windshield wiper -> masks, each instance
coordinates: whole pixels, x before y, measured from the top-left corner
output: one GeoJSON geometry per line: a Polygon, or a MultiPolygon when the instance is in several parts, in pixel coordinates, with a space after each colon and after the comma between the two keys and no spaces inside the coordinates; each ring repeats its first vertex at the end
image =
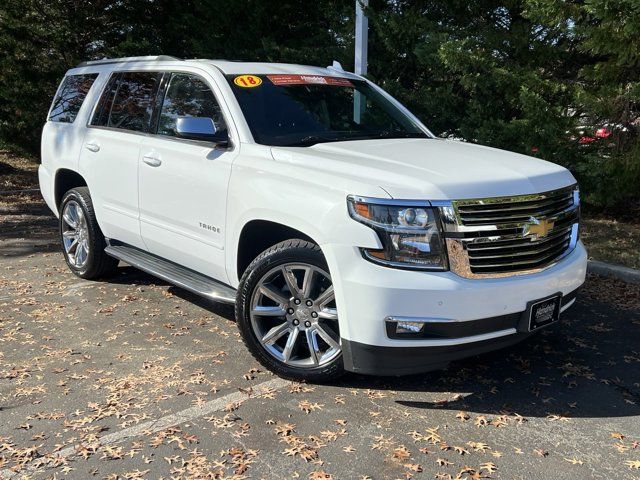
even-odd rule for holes
{"type": "Polygon", "coordinates": [[[381,139],[404,138],[429,138],[426,134],[422,132],[409,132],[387,131],[383,131],[379,132],[373,132],[369,134],[365,134],[361,136],[350,138],[363,139],[381,139]]]}
{"type": "Polygon", "coordinates": [[[340,138],[335,136],[331,137],[319,135],[308,135],[294,142],[285,145],[283,146],[294,147],[311,146],[319,143],[336,141],[343,140],[340,138]]]}
{"type": "Polygon", "coordinates": [[[402,132],[382,131],[378,132],[365,133],[354,135],[329,136],[323,135],[308,135],[294,142],[284,145],[290,147],[296,147],[311,146],[319,143],[323,143],[343,141],[374,139],[409,138],[429,138],[424,132],[402,132]]]}

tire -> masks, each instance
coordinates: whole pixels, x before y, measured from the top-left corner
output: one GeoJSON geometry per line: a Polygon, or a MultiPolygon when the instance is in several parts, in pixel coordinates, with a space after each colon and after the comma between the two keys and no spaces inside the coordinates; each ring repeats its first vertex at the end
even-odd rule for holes
{"type": "Polygon", "coordinates": [[[76,187],[66,192],[63,197],[60,206],[59,231],[62,248],[66,263],[72,272],[79,277],[85,279],[94,279],[114,273],[119,261],[105,254],[106,241],[98,225],[93,207],[92,200],[87,187],[76,187]]]}
{"type": "Polygon", "coordinates": [[[272,372],[284,378],[315,383],[322,383],[335,380],[344,373],[335,299],[326,261],[320,249],[316,244],[298,239],[290,239],[277,244],[260,254],[248,267],[241,279],[236,299],[236,319],[243,341],[255,359],[272,372]]]}

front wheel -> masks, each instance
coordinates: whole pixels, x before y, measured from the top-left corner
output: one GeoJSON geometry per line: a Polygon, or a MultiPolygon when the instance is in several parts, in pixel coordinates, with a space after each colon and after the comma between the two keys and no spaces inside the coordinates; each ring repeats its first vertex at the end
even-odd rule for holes
{"type": "Polygon", "coordinates": [[[333,286],[326,262],[319,247],[311,242],[294,239],[282,242],[266,250],[251,263],[241,280],[236,301],[236,318],[244,342],[252,354],[261,364],[282,377],[313,382],[322,382],[335,379],[343,373],[342,355],[337,311],[333,286]]]}

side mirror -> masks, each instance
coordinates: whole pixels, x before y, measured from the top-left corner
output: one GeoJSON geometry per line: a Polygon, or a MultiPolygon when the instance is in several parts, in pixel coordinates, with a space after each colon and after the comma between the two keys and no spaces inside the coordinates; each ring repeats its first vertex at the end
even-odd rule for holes
{"type": "Polygon", "coordinates": [[[226,130],[218,131],[212,119],[207,117],[178,117],[176,123],[176,133],[178,137],[187,139],[214,142],[220,145],[228,143],[228,135],[226,130]]]}

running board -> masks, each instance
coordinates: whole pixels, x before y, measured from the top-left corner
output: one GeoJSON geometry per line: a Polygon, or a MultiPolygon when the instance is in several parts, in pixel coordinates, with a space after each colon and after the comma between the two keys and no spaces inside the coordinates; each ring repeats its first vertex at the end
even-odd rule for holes
{"type": "Polygon", "coordinates": [[[212,301],[226,303],[235,303],[236,290],[229,286],[204,275],[134,247],[120,244],[114,245],[109,244],[105,249],[105,253],[145,272],[212,301]]]}

